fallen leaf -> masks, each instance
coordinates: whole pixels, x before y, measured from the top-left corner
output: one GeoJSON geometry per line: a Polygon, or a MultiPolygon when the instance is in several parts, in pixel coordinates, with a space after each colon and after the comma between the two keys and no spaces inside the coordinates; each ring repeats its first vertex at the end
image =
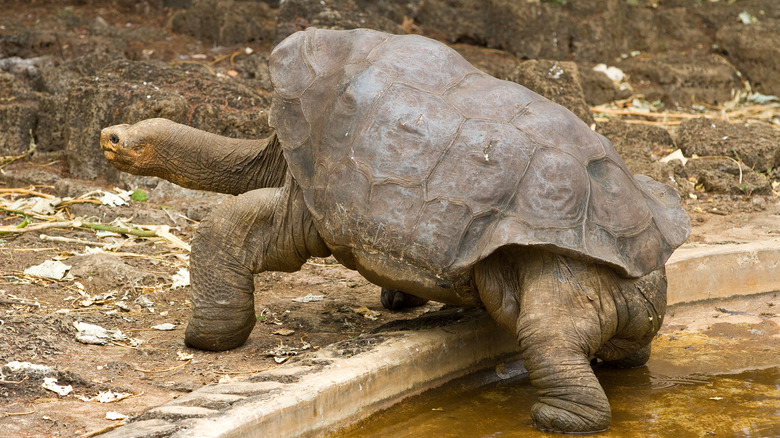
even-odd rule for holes
{"type": "Polygon", "coordinates": [[[73,389],[71,385],[61,386],[57,384],[57,378],[48,377],[44,378],[44,382],[42,383],[42,387],[47,390],[54,392],[61,396],[64,396],[70,393],[73,389]]]}
{"type": "Polygon", "coordinates": [[[76,340],[84,344],[105,345],[112,341],[124,341],[128,339],[119,329],[109,330],[97,325],[80,322],[77,322],[72,323],[78,331],[76,335],[76,340]]]}
{"type": "Polygon", "coordinates": [[[293,302],[306,303],[320,301],[325,297],[322,295],[315,295],[310,293],[303,297],[299,297],[292,299],[293,302]]]}
{"type": "Polygon", "coordinates": [[[371,320],[376,320],[379,315],[380,317],[381,313],[380,312],[374,311],[369,309],[365,306],[357,308],[353,308],[354,312],[361,315],[365,318],[371,320]]]}
{"type": "Polygon", "coordinates": [[[194,355],[189,353],[185,353],[180,351],[178,352],[177,353],[177,360],[181,361],[185,361],[190,360],[194,358],[194,355]]]}
{"type": "Polygon", "coordinates": [[[274,334],[282,336],[288,336],[293,334],[294,332],[295,334],[295,330],[290,329],[286,329],[282,328],[284,329],[280,329],[272,333],[274,334]]]}
{"type": "Polygon", "coordinates": [[[24,273],[28,275],[56,280],[60,280],[64,279],[71,268],[72,267],[59,261],[47,260],[40,264],[28,268],[24,270],[24,273]]]}
{"type": "Polygon", "coordinates": [[[123,420],[128,418],[128,416],[117,412],[110,411],[106,413],[105,418],[108,420],[123,420]]]}

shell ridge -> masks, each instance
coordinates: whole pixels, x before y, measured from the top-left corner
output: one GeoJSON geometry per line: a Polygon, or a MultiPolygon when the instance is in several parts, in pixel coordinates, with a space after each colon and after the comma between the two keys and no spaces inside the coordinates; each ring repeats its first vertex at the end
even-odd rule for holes
{"type": "Polygon", "coordinates": [[[512,192],[512,196],[509,196],[504,203],[504,205],[499,207],[502,212],[506,215],[511,205],[513,205],[515,200],[518,195],[520,186],[530,167],[530,164],[533,158],[538,151],[540,147],[545,147],[532,140],[531,141],[534,147],[529,156],[529,158],[526,164],[514,185],[512,192]]]}
{"type": "Polygon", "coordinates": [[[444,160],[454,145],[461,133],[464,125],[466,124],[469,119],[463,118],[457,128],[448,145],[442,152],[436,161],[428,172],[423,179],[423,194],[425,201],[429,200],[428,195],[428,184],[430,179],[435,171],[444,160]]]}

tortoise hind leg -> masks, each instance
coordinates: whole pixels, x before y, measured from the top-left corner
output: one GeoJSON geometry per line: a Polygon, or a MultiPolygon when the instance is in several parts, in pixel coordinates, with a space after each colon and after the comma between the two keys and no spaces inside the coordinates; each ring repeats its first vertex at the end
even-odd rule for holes
{"type": "Polygon", "coordinates": [[[531,382],[537,390],[539,400],[532,407],[531,415],[534,425],[541,430],[565,433],[593,433],[608,429],[611,419],[611,412],[608,400],[591,367],[590,360],[602,343],[611,337],[615,315],[607,309],[602,308],[600,296],[604,291],[594,290],[593,286],[601,284],[601,269],[592,265],[540,250],[504,249],[497,252],[475,266],[475,281],[481,297],[489,313],[502,326],[517,335],[523,360],[531,382]]]}
{"type": "Polygon", "coordinates": [[[616,278],[613,296],[619,317],[615,335],[599,348],[595,356],[604,361],[604,365],[619,368],[634,368],[644,365],[649,359],[651,351],[651,342],[661,327],[666,309],[666,296],[667,284],[664,266],[642,277],[634,279],[622,278],[616,278]]]}
{"type": "Polygon", "coordinates": [[[590,359],[596,357],[614,364],[635,366],[644,363],[649,356],[649,344],[660,326],[665,309],[665,276],[662,268],[638,279],[621,278],[611,268],[539,250],[527,249],[501,249],[475,266],[475,282],[486,308],[499,324],[517,334],[523,359],[532,384],[538,389],[539,399],[532,409],[533,422],[539,429],[567,433],[590,433],[604,430],[609,427],[611,412],[608,400],[590,365],[590,359]]]}
{"type": "Polygon", "coordinates": [[[253,190],[224,202],[215,208],[200,225],[193,240],[191,257],[192,311],[185,335],[185,342],[188,346],[205,350],[220,351],[238,347],[245,342],[256,322],[254,307],[254,274],[265,271],[279,271],[290,272],[298,270],[309,256],[326,256],[330,253],[314,229],[296,184],[288,182],[285,187],[253,190]]]}

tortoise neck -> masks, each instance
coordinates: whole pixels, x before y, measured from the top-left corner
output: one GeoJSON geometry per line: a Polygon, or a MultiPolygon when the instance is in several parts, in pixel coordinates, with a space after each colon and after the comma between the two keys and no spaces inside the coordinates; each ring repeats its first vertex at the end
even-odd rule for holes
{"type": "Polygon", "coordinates": [[[155,139],[157,153],[162,170],[160,177],[187,188],[237,195],[255,189],[267,187],[279,187],[283,185],[287,167],[282,155],[282,151],[275,133],[263,139],[251,140],[230,138],[210,133],[177,123],[171,122],[170,129],[160,130],[159,138],[155,139]]]}

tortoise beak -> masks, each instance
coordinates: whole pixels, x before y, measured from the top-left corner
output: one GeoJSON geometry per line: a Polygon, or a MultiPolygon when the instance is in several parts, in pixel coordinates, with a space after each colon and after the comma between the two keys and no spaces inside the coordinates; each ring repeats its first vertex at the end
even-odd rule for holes
{"type": "Polygon", "coordinates": [[[108,152],[117,153],[119,148],[120,139],[118,135],[114,132],[113,127],[109,127],[102,130],[100,140],[100,145],[104,152],[108,152]]]}

